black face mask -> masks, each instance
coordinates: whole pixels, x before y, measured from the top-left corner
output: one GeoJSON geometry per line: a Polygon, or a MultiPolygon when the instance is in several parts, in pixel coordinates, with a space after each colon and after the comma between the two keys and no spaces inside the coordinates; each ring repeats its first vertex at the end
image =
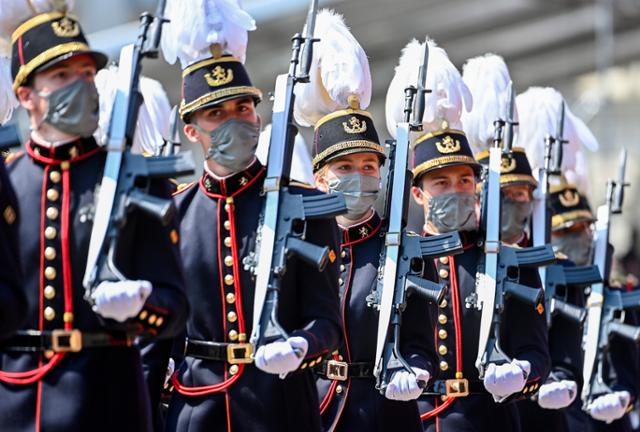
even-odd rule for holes
{"type": "Polygon", "coordinates": [[[99,114],[99,97],[95,84],[83,79],[79,79],[70,84],[45,95],[37,93],[48,101],[48,109],[42,121],[49,124],[58,130],[67,134],[85,138],[90,136],[94,133],[98,126],[99,114]]]}

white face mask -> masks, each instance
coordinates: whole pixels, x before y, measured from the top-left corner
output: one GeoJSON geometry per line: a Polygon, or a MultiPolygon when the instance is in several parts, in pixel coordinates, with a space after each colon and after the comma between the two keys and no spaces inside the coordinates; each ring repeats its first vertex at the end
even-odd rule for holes
{"type": "Polygon", "coordinates": [[[365,216],[375,203],[378,197],[380,189],[380,179],[376,177],[357,174],[337,177],[328,181],[328,187],[330,192],[343,192],[347,206],[347,212],[344,216],[348,219],[353,220],[358,220],[365,216]]]}

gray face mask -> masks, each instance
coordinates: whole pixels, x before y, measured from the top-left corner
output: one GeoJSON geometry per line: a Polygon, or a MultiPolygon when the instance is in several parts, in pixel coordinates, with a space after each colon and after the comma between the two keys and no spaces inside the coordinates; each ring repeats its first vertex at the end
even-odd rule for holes
{"type": "Polygon", "coordinates": [[[590,230],[583,230],[578,232],[571,232],[561,236],[552,238],[552,245],[554,249],[564,254],[577,265],[586,265],[591,262],[592,244],[593,239],[590,230]]]}
{"type": "Polygon", "coordinates": [[[48,101],[48,109],[42,121],[49,124],[59,131],[72,135],[85,138],[90,136],[94,133],[98,126],[99,114],[99,97],[95,84],[83,79],[79,79],[70,84],[45,95],[37,93],[48,101]]]}
{"type": "MultiPolygon", "coordinates": [[[[206,160],[210,158],[219,164],[233,172],[238,172],[244,170],[255,156],[260,132],[260,122],[254,123],[238,119],[230,119],[223,123],[210,133],[211,141],[206,157],[206,160]]],[[[196,125],[196,129],[202,131],[196,125]]]]}
{"type": "Polygon", "coordinates": [[[333,179],[328,182],[329,192],[342,192],[345,198],[348,211],[344,216],[348,219],[353,220],[359,220],[372,208],[376,201],[380,190],[380,179],[376,177],[357,174],[353,175],[346,175],[333,179]]]}
{"type": "Polygon", "coordinates": [[[504,197],[501,203],[501,238],[503,241],[515,239],[516,241],[523,234],[533,210],[533,202],[521,202],[513,201],[504,197]]]}
{"type": "Polygon", "coordinates": [[[426,218],[426,223],[432,225],[438,233],[446,233],[456,231],[472,231],[477,229],[476,207],[476,198],[474,194],[466,193],[451,193],[428,198],[428,212],[426,218]]]}

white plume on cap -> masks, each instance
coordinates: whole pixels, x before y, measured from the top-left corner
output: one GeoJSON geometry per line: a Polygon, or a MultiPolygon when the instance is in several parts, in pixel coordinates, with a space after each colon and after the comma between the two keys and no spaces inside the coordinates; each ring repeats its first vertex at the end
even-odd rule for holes
{"type": "MultiPolygon", "coordinates": [[[[525,148],[527,156],[534,171],[544,166],[545,140],[547,136],[555,136],[563,98],[559,92],[552,88],[531,87],[525,92],[517,96],[516,101],[520,117],[519,123],[518,145],[525,148]]],[[[569,182],[577,182],[580,191],[585,193],[588,186],[588,179],[586,173],[586,161],[584,156],[581,152],[583,146],[592,151],[598,150],[598,142],[593,134],[583,121],[573,114],[565,102],[564,139],[569,142],[563,146],[562,171],[569,182]]]]}
{"type": "Polygon", "coordinates": [[[13,32],[24,22],[37,15],[58,10],[72,10],[74,5],[74,0],[2,0],[0,3],[0,38],[10,40],[13,32]]]}
{"type": "MultiPolygon", "coordinates": [[[[471,93],[464,82],[459,72],[449,59],[444,49],[440,48],[433,40],[428,39],[429,53],[426,82],[426,87],[433,92],[425,94],[425,110],[422,120],[425,132],[441,130],[443,120],[447,121],[451,129],[463,129],[460,119],[463,109],[471,110],[473,103],[471,93]]],[[[414,39],[403,49],[399,64],[395,69],[395,74],[390,84],[387,94],[385,107],[388,131],[394,138],[396,134],[396,124],[404,121],[404,90],[409,86],[417,86],[419,68],[422,63],[424,55],[424,44],[414,39]]]]}
{"type": "MultiPolygon", "coordinates": [[[[462,120],[464,131],[474,155],[489,148],[492,143],[494,134],[494,120],[499,119],[506,119],[509,103],[509,86],[511,79],[507,66],[502,57],[494,54],[485,54],[468,60],[463,69],[463,80],[473,95],[473,110],[462,113],[462,120]]],[[[514,118],[517,122],[517,110],[514,105],[514,118]]]]}
{"type": "Polygon", "coordinates": [[[0,126],[11,118],[13,111],[18,105],[18,100],[17,100],[13,90],[13,82],[11,78],[11,70],[10,47],[8,53],[7,48],[8,44],[5,44],[5,40],[0,40],[0,126]]]}
{"type": "Polygon", "coordinates": [[[178,58],[183,68],[200,60],[211,57],[210,47],[214,44],[219,44],[224,52],[232,55],[244,63],[248,39],[247,31],[256,30],[255,21],[249,13],[242,9],[241,0],[167,0],[165,14],[171,21],[163,27],[161,45],[166,61],[171,64],[175,63],[178,58]]]}
{"type": "Polygon", "coordinates": [[[295,119],[301,126],[311,126],[327,114],[349,107],[349,98],[353,96],[357,97],[360,109],[366,109],[371,102],[372,84],[369,64],[365,51],[348,29],[342,16],[331,10],[323,9],[317,15],[314,37],[321,39],[314,46],[313,56],[310,72],[310,83],[295,86],[296,100],[294,110],[295,119]]]}
{"type": "MultiPolygon", "coordinates": [[[[294,148],[291,166],[290,178],[298,181],[312,185],[314,184],[314,178],[312,164],[312,160],[308,148],[304,139],[300,133],[295,136],[294,148]]],[[[257,148],[256,155],[259,160],[263,165],[267,164],[269,141],[270,141],[272,125],[268,124],[260,134],[257,148]]]]}
{"type": "MultiPolygon", "coordinates": [[[[141,77],[139,87],[143,98],[143,102],[140,107],[132,148],[134,152],[140,153],[155,154],[157,148],[163,144],[163,138],[169,138],[169,128],[171,109],[167,96],[162,86],[159,82],[149,78],[141,77]]],[[[99,126],[94,135],[99,143],[103,143],[107,133],[117,85],[118,71],[117,66],[111,66],[98,72],[95,79],[96,86],[99,93],[100,107],[99,126]]]]}

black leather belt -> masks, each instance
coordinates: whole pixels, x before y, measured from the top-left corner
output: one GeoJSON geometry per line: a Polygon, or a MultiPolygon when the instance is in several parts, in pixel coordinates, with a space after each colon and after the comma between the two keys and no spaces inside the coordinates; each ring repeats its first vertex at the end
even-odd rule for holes
{"type": "Polygon", "coordinates": [[[314,367],[314,372],[324,378],[332,380],[344,381],[350,378],[373,378],[374,364],[369,362],[358,362],[350,363],[334,360],[327,360],[320,363],[318,366],[314,367]]]}
{"type": "Polygon", "coordinates": [[[249,363],[253,362],[253,348],[251,344],[247,343],[224,343],[187,339],[185,347],[185,355],[206,360],[220,361],[224,361],[232,364],[249,363]]]}
{"type": "Polygon", "coordinates": [[[85,332],[76,329],[72,330],[54,330],[50,331],[24,330],[18,331],[15,335],[10,338],[0,342],[0,349],[9,351],[32,352],[52,351],[55,352],[78,352],[86,348],[100,348],[120,346],[129,346],[133,345],[134,337],[124,334],[112,334],[104,332],[85,332]]]}
{"type": "Polygon", "coordinates": [[[423,395],[432,396],[461,397],[465,397],[471,394],[488,394],[488,392],[484,386],[483,382],[478,380],[456,379],[450,379],[446,380],[436,380],[429,383],[427,390],[422,393],[423,395]]]}

